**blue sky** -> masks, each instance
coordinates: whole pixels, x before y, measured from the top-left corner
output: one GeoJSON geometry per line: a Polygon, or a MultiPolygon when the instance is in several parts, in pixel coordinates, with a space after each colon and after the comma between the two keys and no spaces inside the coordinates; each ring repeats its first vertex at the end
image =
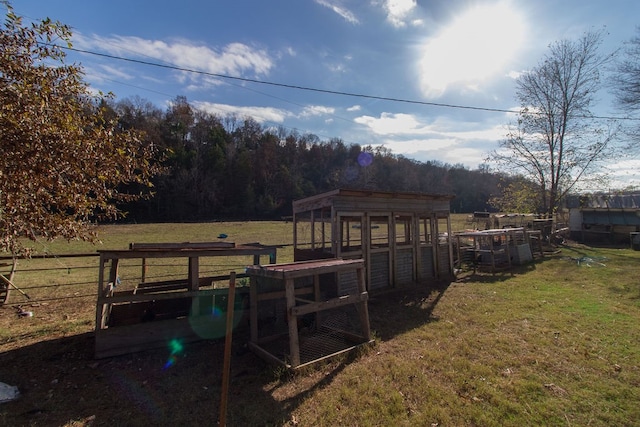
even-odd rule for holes
{"type": "MultiPolygon", "coordinates": [[[[640,23],[640,3],[635,0],[441,0],[311,0],[155,1],[13,0],[14,11],[30,19],[53,18],[73,27],[74,48],[216,74],[316,89],[415,101],[419,103],[398,102],[286,88],[132,63],[87,54],[71,53],[68,58],[81,64],[92,89],[115,93],[117,100],[137,95],[164,109],[178,95],[185,95],[193,106],[218,114],[249,115],[266,126],[280,126],[303,133],[314,133],[324,140],[335,137],[349,143],[387,147],[394,153],[421,161],[434,160],[476,168],[505,135],[505,126],[515,118],[514,114],[419,104],[431,103],[505,110],[516,109],[514,77],[537,65],[550,43],[565,38],[574,39],[590,29],[607,30],[601,53],[610,53],[632,37],[640,23]]],[[[615,164],[612,171],[620,182],[639,184],[640,160],[615,164]]],[[[594,112],[599,115],[620,115],[604,92],[594,112]]]]}

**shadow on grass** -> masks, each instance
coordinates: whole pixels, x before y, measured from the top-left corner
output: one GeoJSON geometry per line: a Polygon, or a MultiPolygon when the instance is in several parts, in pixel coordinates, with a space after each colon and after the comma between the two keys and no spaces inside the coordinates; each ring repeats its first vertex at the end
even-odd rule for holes
{"type": "Polygon", "coordinates": [[[494,273],[480,269],[475,271],[471,270],[466,270],[458,274],[456,282],[459,283],[485,283],[490,284],[503,282],[517,275],[521,275],[533,271],[538,267],[536,266],[546,260],[543,258],[537,258],[536,260],[522,265],[515,265],[508,269],[498,270],[494,273]]]}
{"type": "MultiPolygon", "coordinates": [[[[0,406],[0,425],[30,425],[81,426],[216,425],[219,419],[224,343],[223,339],[203,341],[184,345],[179,353],[167,342],[167,348],[98,360],[93,359],[94,345],[93,332],[24,345],[0,354],[0,382],[19,387],[21,397],[0,406]]],[[[283,425],[290,421],[293,411],[316,392],[326,387],[351,363],[356,363],[359,356],[356,352],[291,373],[268,364],[247,349],[248,334],[238,330],[234,333],[227,417],[227,425],[283,425]]],[[[448,282],[430,286],[409,287],[372,296],[369,302],[371,327],[378,339],[387,341],[397,335],[435,320],[432,316],[433,310],[448,288],[448,282]]]]}
{"type": "Polygon", "coordinates": [[[433,311],[449,287],[449,282],[444,281],[427,285],[417,285],[371,295],[369,301],[369,307],[371,328],[377,338],[388,340],[395,336],[437,320],[433,315],[433,311]]]}
{"type": "MultiPolygon", "coordinates": [[[[93,332],[74,336],[40,342],[0,354],[0,382],[19,387],[20,398],[0,405],[0,425],[72,425],[76,426],[121,425],[125,426],[162,425],[216,425],[219,417],[224,346],[224,340],[204,341],[184,345],[181,352],[172,354],[169,348],[98,360],[93,359],[93,332]]],[[[246,349],[244,337],[239,334],[234,345],[228,401],[227,425],[280,425],[290,418],[290,413],[310,392],[329,383],[342,368],[338,365],[307,389],[280,400],[273,398],[273,389],[288,381],[283,376],[246,349]]]]}

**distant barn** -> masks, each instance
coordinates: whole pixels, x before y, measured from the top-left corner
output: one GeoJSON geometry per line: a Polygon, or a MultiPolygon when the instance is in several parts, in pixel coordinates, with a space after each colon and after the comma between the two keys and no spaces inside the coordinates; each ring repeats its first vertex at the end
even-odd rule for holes
{"type": "Polygon", "coordinates": [[[371,291],[395,288],[403,285],[432,281],[453,276],[453,252],[451,239],[450,202],[454,196],[437,194],[407,193],[339,189],[293,202],[294,244],[294,260],[300,261],[329,258],[364,259],[367,289],[371,291]]]}

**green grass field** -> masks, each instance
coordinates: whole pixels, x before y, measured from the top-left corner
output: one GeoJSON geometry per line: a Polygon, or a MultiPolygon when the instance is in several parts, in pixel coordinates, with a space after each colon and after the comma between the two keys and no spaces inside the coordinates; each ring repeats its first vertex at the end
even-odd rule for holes
{"type": "MultiPolygon", "coordinates": [[[[228,425],[471,426],[640,426],[640,251],[570,245],[560,247],[558,252],[508,273],[464,275],[452,284],[371,295],[369,309],[376,345],[355,355],[325,362],[293,374],[271,367],[243,348],[243,335],[236,337],[228,415],[228,425]]],[[[92,360],[92,331],[94,326],[96,259],[53,258],[21,261],[15,283],[40,303],[33,304],[14,291],[8,304],[0,310],[0,382],[17,385],[23,394],[18,400],[0,405],[0,425],[214,425],[218,419],[222,342],[206,342],[190,345],[170,369],[166,369],[167,351],[148,352],[99,361],[92,360]],[[33,317],[17,317],[16,305],[33,312],[33,317]]],[[[58,254],[126,248],[130,242],[216,241],[221,232],[237,243],[287,244],[292,242],[292,223],[247,222],[239,223],[122,225],[100,227],[101,245],[59,242],[42,244],[38,250],[58,254]]],[[[292,247],[278,249],[278,261],[291,261],[292,247]]],[[[454,230],[465,227],[461,218],[454,230]]]]}

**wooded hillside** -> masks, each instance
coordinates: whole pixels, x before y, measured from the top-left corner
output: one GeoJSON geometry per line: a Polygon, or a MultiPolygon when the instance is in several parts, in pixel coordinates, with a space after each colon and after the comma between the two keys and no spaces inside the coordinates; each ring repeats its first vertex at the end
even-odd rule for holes
{"type": "MultiPolygon", "coordinates": [[[[129,221],[194,221],[236,218],[272,219],[290,215],[293,200],[341,187],[390,191],[402,191],[455,194],[451,211],[458,212],[483,211],[490,208],[487,200],[498,193],[498,182],[506,177],[485,170],[471,170],[461,165],[450,165],[435,161],[420,162],[396,155],[384,147],[366,147],[345,144],[339,137],[324,141],[314,134],[301,134],[294,130],[264,126],[252,118],[213,115],[193,108],[184,97],[177,97],[165,112],[141,98],[128,99],[109,105],[123,128],[145,131],[148,139],[165,151],[165,173],[154,178],[155,197],[123,206],[129,221]]],[[[138,190],[132,187],[127,190],[134,192],[138,190]]]]}

